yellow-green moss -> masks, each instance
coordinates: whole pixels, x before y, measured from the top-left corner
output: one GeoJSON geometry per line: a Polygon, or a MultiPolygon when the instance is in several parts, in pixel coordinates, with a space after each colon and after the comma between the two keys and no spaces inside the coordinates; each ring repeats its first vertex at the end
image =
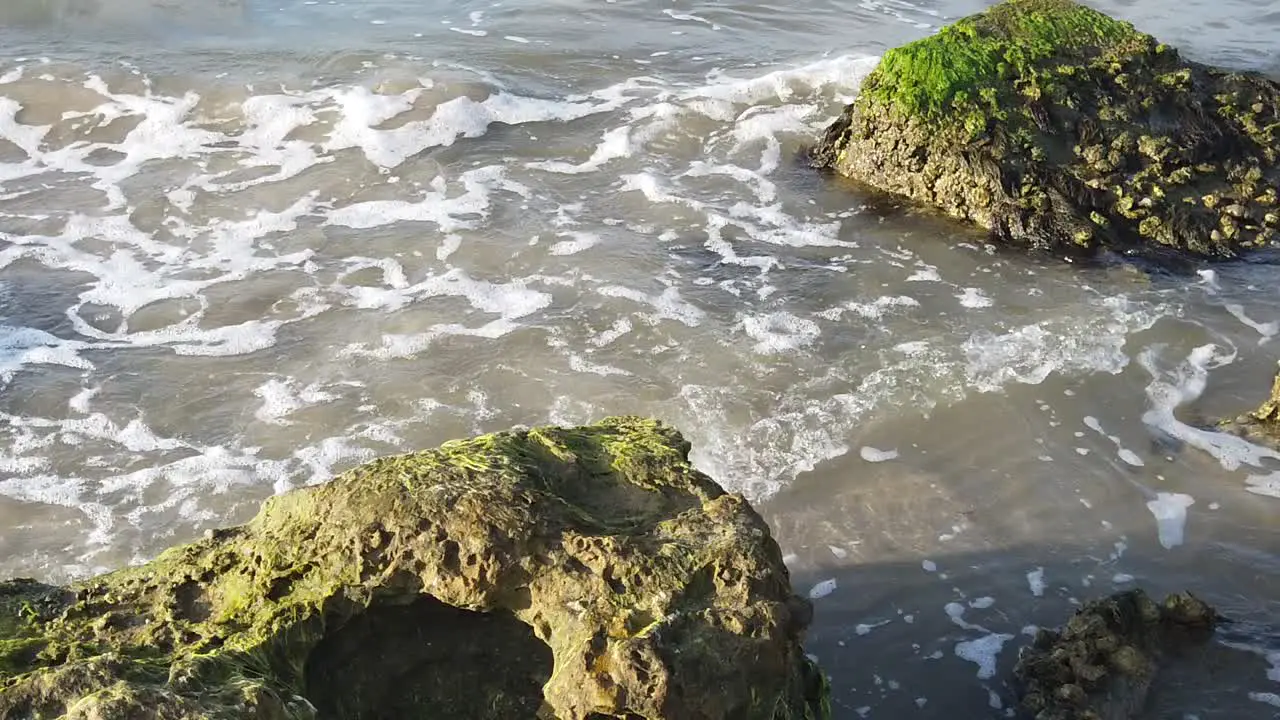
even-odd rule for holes
{"type": "Polygon", "coordinates": [[[975,135],[986,128],[988,118],[1007,118],[1007,109],[1044,97],[1060,79],[1081,75],[1080,60],[1152,41],[1131,26],[1070,0],[1008,0],[982,13],[962,19],[931,36],[888,51],[863,86],[862,102],[886,104],[907,115],[936,123],[959,123],[975,135]],[[1051,62],[1066,58],[1065,65],[1051,62]],[[1012,97],[1015,88],[1023,97],[1012,97]]]}

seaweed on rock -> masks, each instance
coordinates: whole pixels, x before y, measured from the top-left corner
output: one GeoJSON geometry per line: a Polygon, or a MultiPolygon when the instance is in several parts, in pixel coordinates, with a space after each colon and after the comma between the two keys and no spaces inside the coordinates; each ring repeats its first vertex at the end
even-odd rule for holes
{"type": "Polygon", "coordinates": [[[1258,74],[1228,72],[1185,60],[1177,51],[1125,23],[1070,0],[1008,0],[954,23],[937,34],[889,51],[810,155],[813,162],[883,191],[902,196],[988,229],[996,241],[1072,254],[1089,254],[1105,248],[1165,257],[1231,258],[1250,248],[1271,244],[1280,230],[1280,85],[1258,74]]]}
{"type": "Polygon", "coordinates": [[[274,497],[248,525],[210,532],[200,541],[170,549],[151,562],[62,588],[21,579],[0,584],[0,718],[256,718],[267,719],[444,718],[821,720],[830,714],[826,680],[800,649],[812,607],[792,592],[787,569],[764,521],[741,496],[727,493],[688,463],[688,445],[676,431],[650,419],[612,418],[593,426],[504,432],[446,444],[435,450],[376,460],[323,485],[274,497]]]}

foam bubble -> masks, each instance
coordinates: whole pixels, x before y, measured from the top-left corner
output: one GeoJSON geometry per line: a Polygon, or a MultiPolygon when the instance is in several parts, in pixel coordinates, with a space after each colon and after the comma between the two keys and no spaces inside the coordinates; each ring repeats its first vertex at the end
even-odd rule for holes
{"type": "Polygon", "coordinates": [[[626,125],[605,132],[592,154],[587,160],[579,164],[574,164],[561,161],[545,161],[528,163],[526,167],[562,174],[578,174],[592,172],[598,170],[613,160],[632,156],[637,149],[631,137],[632,128],[626,125]]]}
{"type": "Polygon", "coordinates": [[[979,288],[966,287],[961,294],[956,296],[962,306],[967,308],[976,309],[991,307],[995,302],[979,288]]]}
{"type": "Polygon", "coordinates": [[[848,302],[842,307],[865,318],[876,320],[882,319],[887,311],[904,308],[914,308],[920,306],[920,302],[909,296],[881,296],[869,303],[848,302]]]}
{"type": "Polygon", "coordinates": [[[1253,494],[1280,499],[1280,472],[1275,472],[1267,475],[1251,475],[1246,479],[1247,490],[1253,494]]]}
{"type": "Polygon", "coordinates": [[[43,331],[31,328],[0,325],[0,380],[9,381],[18,370],[27,365],[57,365],[84,370],[92,369],[93,365],[78,354],[88,346],[78,341],[63,340],[43,331]]]}
{"type": "Polygon", "coordinates": [[[560,235],[571,239],[557,242],[551,246],[549,250],[550,254],[561,256],[577,254],[597,245],[601,242],[601,238],[594,233],[582,232],[567,232],[560,235]]]}
{"type": "Polygon", "coordinates": [[[812,344],[820,334],[820,329],[815,322],[784,311],[779,311],[761,315],[749,315],[742,319],[743,329],[749,337],[756,341],[754,348],[756,352],[763,354],[776,354],[794,351],[812,344]]]}
{"type": "Polygon", "coordinates": [[[993,391],[1010,382],[1039,384],[1055,372],[1094,372],[1119,373],[1129,364],[1129,357],[1124,347],[1131,332],[1147,329],[1161,317],[1162,309],[1137,307],[1124,298],[1106,298],[1094,317],[1045,320],[999,334],[984,331],[974,334],[964,345],[970,380],[980,391],[993,391]]]}
{"type": "Polygon", "coordinates": [[[1043,567],[1037,567],[1036,569],[1027,573],[1026,577],[1030,591],[1036,597],[1043,597],[1046,588],[1045,577],[1045,572],[1043,567]]]}
{"type": "Polygon", "coordinates": [[[598,288],[597,292],[607,297],[622,298],[651,307],[657,312],[645,313],[644,317],[655,324],[662,320],[674,320],[690,327],[698,327],[706,316],[705,312],[696,306],[682,299],[678,288],[672,287],[668,288],[658,295],[652,295],[622,286],[610,285],[598,288]]]}
{"type": "Polygon", "coordinates": [[[892,621],[888,620],[884,620],[876,623],[860,623],[855,626],[855,633],[860,636],[864,636],[870,634],[874,629],[888,625],[892,621]]]}
{"type": "Polygon", "coordinates": [[[820,599],[829,595],[837,589],[837,582],[835,578],[831,578],[819,582],[810,589],[808,596],[811,599],[820,599]]]}
{"type": "Polygon", "coordinates": [[[1186,494],[1160,492],[1156,498],[1145,503],[1157,522],[1158,536],[1160,544],[1168,550],[1183,544],[1187,517],[1187,509],[1195,503],[1195,499],[1186,494]]]}
{"type": "Polygon", "coordinates": [[[860,457],[865,461],[875,463],[883,462],[895,459],[899,457],[899,452],[895,449],[883,450],[868,446],[865,446],[860,449],[860,457]]]}
{"type": "Polygon", "coordinates": [[[255,390],[254,395],[262,399],[262,405],[254,414],[259,421],[282,425],[291,424],[286,416],[304,407],[334,400],[337,396],[331,393],[321,390],[318,384],[313,383],[299,389],[295,380],[291,378],[282,379],[273,378],[255,390]]]}
{"type": "Polygon", "coordinates": [[[1014,635],[999,633],[993,633],[971,641],[963,641],[956,644],[955,649],[955,654],[962,659],[978,664],[977,678],[982,679],[989,679],[995,676],[997,659],[1004,645],[1014,635]]]}
{"type": "Polygon", "coordinates": [[[1248,696],[1251,700],[1269,705],[1276,708],[1280,708],[1280,694],[1269,692],[1249,692],[1248,696]]]}
{"type": "Polygon", "coordinates": [[[1280,453],[1231,434],[1204,430],[1187,425],[1176,418],[1174,412],[1178,407],[1196,400],[1205,389],[1209,368],[1225,366],[1234,360],[1234,354],[1223,354],[1215,345],[1204,345],[1193,350],[1184,361],[1171,372],[1162,371],[1157,365],[1158,353],[1153,349],[1144,350],[1138,357],[1139,363],[1152,376],[1152,382],[1145,388],[1150,408],[1142,416],[1143,422],[1155,428],[1166,436],[1208,453],[1218,460],[1226,471],[1236,470],[1243,464],[1261,468],[1263,459],[1280,459],[1280,453]]]}
{"type": "Polygon", "coordinates": [[[1243,324],[1257,331],[1261,337],[1258,344],[1264,344],[1280,332],[1280,321],[1274,321],[1263,323],[1258,322],[1249,317],[1242,306],[1238,304],[1231,303],[1224,305],[1225,309],[1235,317],[1243,324]]]}

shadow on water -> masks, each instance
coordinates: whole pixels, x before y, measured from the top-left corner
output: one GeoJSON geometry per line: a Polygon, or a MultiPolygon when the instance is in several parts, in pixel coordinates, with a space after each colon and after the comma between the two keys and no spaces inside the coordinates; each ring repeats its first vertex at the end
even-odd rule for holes
{"type": "MultiPolygon", "coordinates": [[[[931,556],[927,571],[920,560],[860,563],[832,560],[821,567],[793,571],[793,583],[801,595],[820,582],[836,582],[831,594],[813,599],[817,613],[805,644],[831,678],[835,719],[902,717],[943,720],[1009,717],[1017,699],[1012,671],[1021,649],[1031,644],[1035,627],[1060,627],[1080,603],[1134,586],[1128,583],[1111,584],[1109,578],[1085,589],[1078,582],[1088,565],[1100,562],[1085,548],[1027,547],[931,556]],[[983,639],[993,636],[994,665],[982,667],[983,639]]],[[[1186,589],[1215,604],[1228,620],[1209,644],[1168,660],[1141,716],[1145,720],[1197,717],[1201,720],[1275,717],[1275,710],[1249,693],[1275,693],[1278,686],[1268,679],[1267,654],[1280,653],[1279,599],[1262,595],[1245,598],[1220,590],[1209,577],[1202,578],[1147,576],[1139,584],[1155,597],[1186,589]]]]}
{"type": "MultiPolygon", "coordinates": [[[[1188,590],[1213,605],[1228,619],[1212,644],[1171,665],[1152,694],[1144,720],[1275,718],[1278,710],[1267,704],[1280,672],[1280,507],[1248,492],[1210,457],[1192,449],[1176,456],[1144,450],[1149,463],[1141,469],[1101,460],[1099,445],[1087,455],[1070,452],[1071,445],[1090,445],[1065,425],[1068,453],[1046,449],[1035,441],[1047,437],[1049,449],[1060,445],[1040,424],[1030,398],[1061,396],[1063,380],[1041,386],[1015,387],[1004,393],[978,394],[950,408],[934,408],[928,421],[913,420],[909,411],[867,426],[848,440],[852,446],[898,448],[902,455],[877,462],[861,460],[856,452],[818,466],[758,506],[787,556],[796,593],[812,596],[816,614],[805,645],[831,677],[836,720],[884,717],[942,720],[1007,717],[1016,697],[1011,674],[1021,648],[1031,644],[1035,627],[1061,627],[1081,603],[1139,586],[1155,597],[1188,590]],[[1193,492],[1197,501],[1177,541],[1165,545],[1149,502],[1160,493],[1193,492]],[[1027,446],[1057,455],[1053,463],[1041,462],[1027,446]]],[[[1131,447],[1141,448],[1141,434],[1124,432],[1131,447]]],[[[1102,406],[1091,405],[1107,425],[1115,424],[1102,406]]]]}

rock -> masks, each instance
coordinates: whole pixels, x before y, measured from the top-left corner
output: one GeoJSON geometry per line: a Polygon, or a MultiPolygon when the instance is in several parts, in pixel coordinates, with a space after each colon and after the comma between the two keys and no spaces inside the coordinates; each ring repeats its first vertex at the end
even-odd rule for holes
{"type": "Polygon", "coordinates": [[[1280,448],[1280,370],[1274,378],[1269,397],[1257,409],[1233,419],[1220,422],[1219,428],[1242,436],[1273,448],[1280,448]]]}
{"type": "Polygon", "coordinates": [[[688,463],[689,446],[676,431],[654,421],[616,417],[591,426],[506,432],[446,444],[435,450],[377,460],[322,485],[271,498],[251,522],[169,550],[151,562],[62,588],[22,579],[0,584],[0,718],[309,719],[397,718],[818,720],[830,717],[827,682],[799,646],[813,609],[791,590],[788,572],[766,524],[741,496],[727,493],[688,463]]]}
{"type": "Polygon", "coordinates": [[[1279,227],[1274,210],[1280,176],[1280,85],[1258,74],[1228,72],[1182,59],[1177,51],[1124,23],[1070,0],[1008,0],[963,19],[926,38],[887,52],[852,102],[811,152],[811,161],[884,192],[904,197],[988,229],[994,241],[1076,255],[1091,255],[1103,249],[1160,259],[1231,258],[1250,248],[1269,244],[1279,227]]]}
{"type": "Polygon", "coordinates": [[[1060,631],[1040,630],[1032,646],[1024,650],[1013,672],[1020,685],[1022,710],[1037,720],[1126,720],[1139,716],[1163,657],[1184,645],[1208,640],[1219,618],[1213,609],[1190,594],[1171,595],[1159,606],[1140,590],[1131,590],[1085,604],[1060,631]]]}

